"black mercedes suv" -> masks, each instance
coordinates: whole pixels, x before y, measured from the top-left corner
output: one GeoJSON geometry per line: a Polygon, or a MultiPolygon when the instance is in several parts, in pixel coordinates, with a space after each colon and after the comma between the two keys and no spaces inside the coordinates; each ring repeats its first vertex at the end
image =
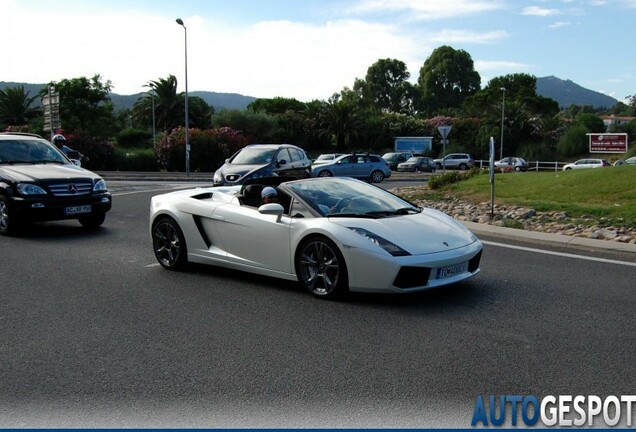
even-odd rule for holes
{"type": "Polygon", "coordinates": [[[32,134],[0,133],[0,235],[9,235],[15,233],[25,222],[48,221],[70,219],[76,219],[86,228],[95,228],[101,226],[105,219],[106,212],[110,210],[112,205],[112,196],[108,191],[104,180],[97,175],[77,165],[47,140],[32,134]]]}

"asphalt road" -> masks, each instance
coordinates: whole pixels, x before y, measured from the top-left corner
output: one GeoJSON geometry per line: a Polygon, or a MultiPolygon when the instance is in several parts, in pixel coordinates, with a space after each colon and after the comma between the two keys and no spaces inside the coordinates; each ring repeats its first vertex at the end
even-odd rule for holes
{"type": "Polygon", "coordinates": [[[590,260],[563,254],[545,254],[534,245],[527,249],[509,249],[503,240],[487,239],[480,276],[454,286],[413,295],[355,295],[343,302],[319,301],[292,283],[213,268],[195,267],[186,273],[167,272],[157,265],[151,249],[147,223],[150,196],[172,184],[110,182],[116,198],[102,230],[88,233],[73,221],[38,224],[22,237],[0,239],[0,426],[9,427],[469,427],[477,395],[613,395],[635,393],[636,327],[633,256],[593,254],[590,260]]]}

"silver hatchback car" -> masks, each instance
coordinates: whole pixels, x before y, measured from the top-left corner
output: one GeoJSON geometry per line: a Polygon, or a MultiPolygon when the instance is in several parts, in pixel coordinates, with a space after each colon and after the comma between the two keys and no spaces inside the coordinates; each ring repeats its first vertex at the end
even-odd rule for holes
{"type": "Polygon", "coordinates": [[[331,177],[335,176],[344,177],[351,177],[370,181],[375,183],[379,183],[391,176],[391,172],[388,162],[378,155],[368,154],[351,154],[347,155],[343,155],[330,162],[312,165],[311,177],[331,177]]]}

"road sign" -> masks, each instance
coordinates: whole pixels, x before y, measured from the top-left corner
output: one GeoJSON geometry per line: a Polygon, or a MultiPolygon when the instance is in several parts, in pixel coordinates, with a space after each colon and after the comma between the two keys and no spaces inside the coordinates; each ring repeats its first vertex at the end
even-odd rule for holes
{"type": "Polygon", "coordinates": [[[444,126],[439,126],[438,129],[443,139],[447,139],[448,136],[451,130],[452,126],[446,125],[444,126]]]}

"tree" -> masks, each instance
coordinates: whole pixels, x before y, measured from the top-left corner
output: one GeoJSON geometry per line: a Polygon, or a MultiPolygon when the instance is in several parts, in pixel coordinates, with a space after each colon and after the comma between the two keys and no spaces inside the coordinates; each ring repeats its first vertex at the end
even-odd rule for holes
{"type": "Polygon", "coordinates": [[[156,81],[151,81],[146,85],[151,89],[138,100],[133,107],[133,117],[142,124],[148,125],[152,125],[153,105],[153,97],[154,99],[154,110],[156,126],[158,130],[169,131],[180,125],[184,125],[184,99],[177,94],[177,80],[175,76],[170,75],[166,78],[161,78],[156,81]]]}
{"type": "Polygon", "coordinates": [[[584,113],[576,116],[573,122],[573,124],[581,125],[585,127],[588,133],[601,133],[605,132],[606,127],[602,119],[594,114],[584,113]]]}
{"type": "Polygon", "coordinates": [[[33,102],[37,96],[29,97],[29,92],[24,92],[24,86],[20,85],[15,87],[10,87],[0,90],[0,124],[19,126],[27,124],[34,118],[39,115],[39,111],[32,106],[33,102]]]}
{"type": "Polygon", "coordinates": [[[473,61],[470,55],[465,50],[456,50],[449,46],[443,46],[434,50],[430,57],[426,60],[420,71],[418,82],[418,87],[421,93],[421,100],[418,107],[429,115],[442,108],[459,108],[466,98],[480,90],[481,80],[479,73],[475,71],[473,61]]]}
{"type": "Polygon", "coordinates": [[[365,104],[383,112],[403,113],[406,114],[413,112],[413,99],[415,95],[415,91],[413,85],[407,81],[411,75],[407,70],[405,63],[400,60],[388,59],[381,59],[369,67],[364,81],[356,80],[354,87],[359,89],[365,104]]]}
{"type": "Polygon", "coordinates": [[[247,108],[257,112],[264,112],[268,114],[282,114],[288,112],[288,111],[301,112],[305,109],[305,104],[293,98],[276,97],[272,99],[260,98],[250,103],[247,108]]]}
{"type": "Polygon", "coordinates": [[[60,95],[60,117],[64,131],[88,136],[103,137],[111,137],[115,135],[117,124],[112,103],[108,97],[112,87],[110,81],[102,82],[101,75],[95,75],[91,78],[82,77],[62,80],[58,83],[52,82],[40,91],[40,97],[48,93],[48,87],[53,86],[60,95]]]}
{"type": "Polygon", "coordinates": [[[361,120],[356,106],[341,99],[340,95],[336,93],[327,102],[323,102],[319,116],[319,126],[323,135],[335,138],[336,142],[336,146],[339,151],[344,151],[351,138],[357,135],[359,126],[361,125],[361,120]]]}

